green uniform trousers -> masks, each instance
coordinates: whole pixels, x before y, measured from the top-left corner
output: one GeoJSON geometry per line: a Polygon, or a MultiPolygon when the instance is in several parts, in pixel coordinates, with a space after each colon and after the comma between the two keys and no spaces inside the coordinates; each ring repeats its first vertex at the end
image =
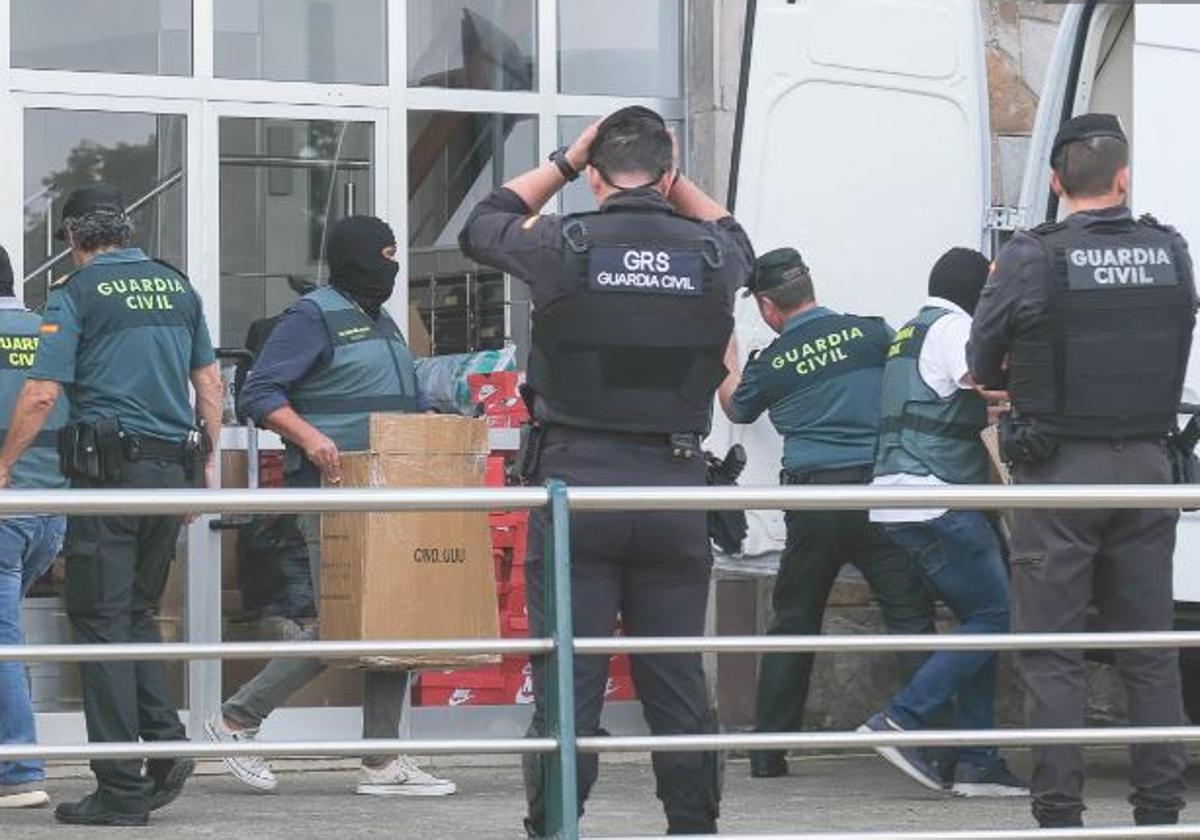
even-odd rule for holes
{"type": "MultiPolygon", "coordinates": [[[[64,548],[66,560],[65,606],[77,644],[154,643],[162,641],[156,617],[182,523],[181,516],[70,516],[64,548]]],[[[187,738],[169,691],[162,662],[149,661],[85,662],[81,666],[85,718],[90,742],[122,742],[180,740],[187,738]]],[[[145,812],[153,781],[140,760],[100,760],[91,762],[105,806],[128,812],[145,812]]],[[[103,486],[137,488],[177,488],[188,486],[181,463],[149,458],[126,464],[123,481],[103,486]]]]}

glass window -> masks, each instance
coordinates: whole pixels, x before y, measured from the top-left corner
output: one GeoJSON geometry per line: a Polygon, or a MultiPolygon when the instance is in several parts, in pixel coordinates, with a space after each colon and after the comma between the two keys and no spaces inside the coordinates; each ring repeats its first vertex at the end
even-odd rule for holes
{"type": "Polygon", "coordinates": [[[408,85],[420,86],[498,90],[532,90],[535,86],[535,11],[533,0],[408,0],[408,85]]]}
{"type": "Polygon", "coordinates": [[[676,98],[682,96],[682,0],[559,0],[559,67],[561,93],[676,98]]]}
{"type": "Polygon", "coordinates": [[[185,135],[187,119],[181,115],[167,115],[33,109],[25,113],[24,212],[24,255],[25,301],[34,307],[44,302],[49,282],[71,269],[65,244],[52,239],[66,197],[72,189],[98,180],[119,188],[132,212],[134,244],[186,271],[185,135]]]}
{"type": "MultiPolygon", "coordinates": [[[[409,155],[409,239],[410,333],[414,349],[426,356],[502,347],[507,338],[505,283],[502,273],[480,267],[463,257],[457,245],[457,235],[474,205],[507,179],[533,167],[537,156],[537,118],[533,116],[448,112],[409,111],[408,119],[409,155]]],[[[529,318],[528,303],[511,302],[515,337],[529,318]]]]}
{"type": "Polygon", "coordinates": [[[215,71],[217,76],[227,78],[381,85],[387,83],[387,15],[384,0],[215,0],[215,71]]]}
{"type": "Polygon", "coordinates": [[[223,118],[220,122],[220,203],[221,345],[243,346],[253,321],[277,315],[296,300],[299,293],[327,280],[323,249],[329,224],[347,215],[374,213],[374,123],[246,118],[223,118]]]}
{"type": "Polygon", "coordinates": [[[20,68],[172,75],[189,75],[192,71],[192,0],[11,0],[12,65],[20,68]]]}

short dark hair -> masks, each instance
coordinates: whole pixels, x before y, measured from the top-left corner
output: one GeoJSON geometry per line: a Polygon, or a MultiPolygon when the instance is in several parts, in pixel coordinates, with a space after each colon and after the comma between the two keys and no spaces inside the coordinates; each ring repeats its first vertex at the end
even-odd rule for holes
{"type": "Polygon", "coordinates": [[[1063,191],[1069,196],[1083,198],[1104,195],[1112,189],[1114,179],[1120,170],[1129,165],[1129,148],[1127,143],[1114,137],[1099,136],[1076,141],[1063,146],[1058,152],[1052,164],[1059,177],[1063,191]]]}
{"type": "Polygon", "coordinates": [[[656,180],[671,170],[674,165],[673,143],[665,122],[656,112],[642,106],[633,106],[614,113],[602,122],[590,150],[589,161],[607,180],[619,175],[638,173],[649,176],[656,180]]]}
{"type": "Polygon", "coordinates": [[[132,237],[132,226],[127,214],[107,211],[93,211],[83,215],[66,219],[64,225],[75,247],[83,252],[92,252],[105,248],[123,248],[128,246],[132,237]]]}
{"type": "Polygon", "coordinates": [[[806,269],[791,269],[796,276],[781,284],[759,293],[758,296],[769,300],[779,309],[786,312],[806,304],[814,302],[815,298],[814,286],[810,272],[806,269]]]}

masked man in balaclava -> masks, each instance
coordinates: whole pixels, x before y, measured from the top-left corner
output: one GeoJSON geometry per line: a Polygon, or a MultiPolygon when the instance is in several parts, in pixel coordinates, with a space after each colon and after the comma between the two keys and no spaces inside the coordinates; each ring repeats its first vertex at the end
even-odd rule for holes
{"type": "MultiPolygon", "coordinates": [[[[327,247],[331,283],[308,294],[279,319],[249,374],[239,400],[239,412],[285,439],[285,484],[290,487],[320,487],[322,478],[335,485],[341,482],[340,452],[367,450],[370,413],[416,411],[417,397],[413,359],[397,325],[382,307],[394,290],[398,270],[395,235],[386,223],[374,217],[350,217],[339,222],[330,232],[327,247]]],[[[236,742],[255,738],[264,719],[298,689],[312,681],[326,666],[318,659],[280,659],[271,662],[222,706],[222,710],[205,724],[208,736],[215,741],[236,742]]],[[[455,792],[455,783],[429,775],[405,756],[364,756],[357,794],[445,796],[455,792]]],[[[406,672],[366,670],[363,689],[363,738],[396,739],[407,680],[406,672]]],[[[236,778],[259,791],[272,792],[278,784],[265,758],[244,755],[224,759],[236,778]]],[[[314,590],[320,581],[319,515],[301,515],[299,524],[307,542],[314,590]]],[[[303,638],[316,638],[315,626],[303,638]]]]}

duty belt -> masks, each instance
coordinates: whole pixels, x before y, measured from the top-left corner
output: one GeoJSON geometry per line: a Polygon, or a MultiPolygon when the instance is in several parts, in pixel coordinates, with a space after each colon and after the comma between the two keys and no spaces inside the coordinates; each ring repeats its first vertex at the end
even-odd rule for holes
{"type": "Polygon", "coordinates": [[[131,435],[126,444],[126,458],[130,461],[137,461],[143,459],[149,459],[166,460],[175,463],[183,463],[185,451],[184,441],[173,441],[139,435],[131,435]]]}
{"type": "Polygon", "coordinates": [[[780,475],[780,483],[785,486],[798,485],[851,484],[866,484],[873,478],[873,467],[867,464],[851,467],[824,470],[800,471],[793,471],[783,470],[780,475]]]}

